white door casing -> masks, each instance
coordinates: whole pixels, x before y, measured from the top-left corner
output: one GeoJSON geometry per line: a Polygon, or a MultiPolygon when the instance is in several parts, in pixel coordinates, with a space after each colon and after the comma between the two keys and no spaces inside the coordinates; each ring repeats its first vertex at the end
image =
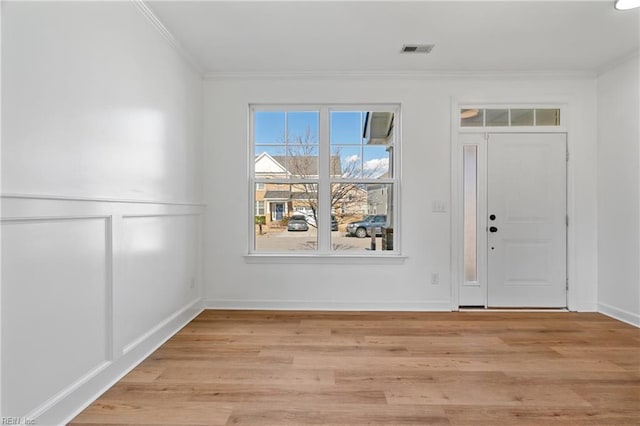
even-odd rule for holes
{"type": "Polygon", "coordinates": [[[566,291],[566,134],[525,134],[495,133],[489,135],[487,146],[488,157],[487,164],[487,306],[492,307],[537,307],[560,308],[567,306],[566,291]]]}

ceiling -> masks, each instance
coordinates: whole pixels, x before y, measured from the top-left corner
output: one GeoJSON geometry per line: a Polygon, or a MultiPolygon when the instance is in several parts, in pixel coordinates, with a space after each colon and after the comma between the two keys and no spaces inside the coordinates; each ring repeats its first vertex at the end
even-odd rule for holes
{"type": "Polygon", "coordinates": [[[159,1],[147,0],[146,4],[173,35],[185,51],[208,73],[364,73],[386,72],[595,72],[621,59],[637,53],[640,45],[640,10],[616,11],[612,0],[582,1],[519,1],[265,1],[159,1]],[[400,54],[401,46],[407,43],[432,43],[436,46],[430,54],[400,54]]]}

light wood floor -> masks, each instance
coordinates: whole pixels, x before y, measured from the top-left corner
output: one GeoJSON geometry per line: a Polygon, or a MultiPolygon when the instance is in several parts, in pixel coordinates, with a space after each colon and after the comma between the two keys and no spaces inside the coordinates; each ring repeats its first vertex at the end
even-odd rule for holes
{"type": "Polygon", "coordinates": [[[413,425],[445,424],[460,425],[640,425],[640,330],[599,314],[581,313],[465,312],[451,313],[382,313],[205,311],[72,421],[74,425],[101,424],[249,425],[360,424],[413,425]]]}

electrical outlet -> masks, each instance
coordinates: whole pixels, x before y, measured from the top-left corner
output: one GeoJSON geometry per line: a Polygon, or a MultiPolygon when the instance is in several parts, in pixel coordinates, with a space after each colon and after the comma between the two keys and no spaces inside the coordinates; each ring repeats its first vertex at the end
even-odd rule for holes
{"type": "Polygon", "coordinates": [[[447,209],[447,205],[446,202],[442,201],[433,201],[432,204],[432,212],[439,213],[446,213],[447,209]]]}
{"type": "Polygon", "coordinates": [[[195,288],[195,285],[196,281],[194,277],[193,276],[190,280],[190,287],[191,289],[195,288]]]}
{"type": "Polygon", "coordinates": [[[439,274],[437,273],[431,273],[431,284],[434,285],[439,285],[439,274]]]}

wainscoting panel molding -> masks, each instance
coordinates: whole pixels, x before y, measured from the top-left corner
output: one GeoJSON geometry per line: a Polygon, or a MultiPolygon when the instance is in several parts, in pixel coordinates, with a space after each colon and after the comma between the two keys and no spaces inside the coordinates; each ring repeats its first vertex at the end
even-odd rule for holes
{"type": "Polygon", "coordinates": [[[61,424],[69,420],[193,318],[202,311],[202,205],[194,203],[185,204],[77,199],[53,196],[30,196],[26,195],[2,196],[2,309],[0,314],[2,358],[1,395],[2,416],[28,418],[40,424],[61,424]]]}

